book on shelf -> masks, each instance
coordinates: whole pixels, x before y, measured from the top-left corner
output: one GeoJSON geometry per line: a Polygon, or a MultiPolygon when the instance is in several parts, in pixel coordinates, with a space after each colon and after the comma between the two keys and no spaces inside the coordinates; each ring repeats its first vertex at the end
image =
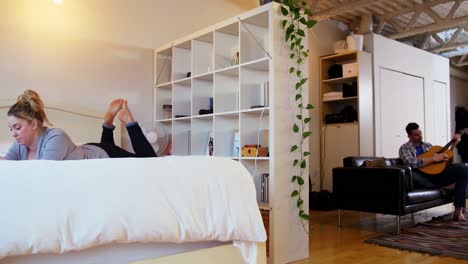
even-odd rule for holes
{"type": "Polygon", "coordinates": [[[269,81],[265,81],[260,89],[260,105],[264,105],[262,106],[267,107],[269,104],[269,81]]]}
{"type": "Polygon", "coordinates": [[[188,144],[187,143],[188,147],[187,151],[188,155],[189,155],[193,154],[191,152],[191,130],[190,128],[187,132],[187,138],[188,136],[187,140],[188,144]]]}
{"type": "Polygon", "coordinates": [[[238,157],[240,153],[240,135],[238,130],[236,130],[234,131],[233,146],[232,153],[232,157],[238,157]]]}
{"type": "Polygon", "coordinates": [[[211,129],[208,134],[208,138],[206,146],[205,155],[213,156],[214,145],[213,138],[213,132],[211,129]]]}
{"type": "Polygon", "coordinates": [[[262,173],[261,176],[261,186],[260,190],[261,194],[261,202],[263,202],[268,203],[269,199],[269,173],[262,173]]]}

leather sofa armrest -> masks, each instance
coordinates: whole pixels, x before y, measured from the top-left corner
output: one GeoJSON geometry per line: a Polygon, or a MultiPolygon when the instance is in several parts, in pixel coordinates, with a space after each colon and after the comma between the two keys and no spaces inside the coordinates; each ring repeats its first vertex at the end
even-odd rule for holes
{"type": "Polygon", "coordinates": [[[405,173],[406,191],[408,192],[413,191],[413,182],[412,169],[410,166],[406,165],[393,165],[390,167],[395,167],[399,168],[404,169],[405,173]]]}
{"type": "Polygon", "coordinates": [[[342,167],[333,169],[333,192],[336,202],[337,208],[342,209],[371,212],[387,214],[400,215],[404,214],[404,205],[406,204],[407,184],[411,179],[408,178],[405,168],[395,167],[374,168],[370,167],[350,168],[342,167]]]}

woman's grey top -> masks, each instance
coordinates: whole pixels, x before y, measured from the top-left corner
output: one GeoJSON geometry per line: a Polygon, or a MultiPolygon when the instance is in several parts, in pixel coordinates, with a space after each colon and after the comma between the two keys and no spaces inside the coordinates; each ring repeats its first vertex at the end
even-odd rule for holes
{"type": "MultiPolygon", "coordinates": [[[[75,145],[68,135],[63,130],[56,128],[50,128],[44,127],[43,131],[39,137],[37,144],[37,151],[35,159],[42,160],[73,160],[88,159],[109,158],[106,152],[100,147],[92,145],[83,145],[79,146],[75,145]]],[[[10,160],[27,160],[28,158],[29,149],[25,145],[19,144],[15,141],[6,154],[5,159],[10,160]]]]}

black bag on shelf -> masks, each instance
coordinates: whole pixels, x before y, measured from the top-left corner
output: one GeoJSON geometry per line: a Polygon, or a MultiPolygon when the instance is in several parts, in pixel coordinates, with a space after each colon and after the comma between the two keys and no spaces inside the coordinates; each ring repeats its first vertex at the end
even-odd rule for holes
{"type": "Polygon", "coordinates": [[[343,77],[343,69],[342,65],[338,64],[335,64],[329,67],[328,72],[329,79],[339,78],[343,77]]]}
{"type": "Polygon", "coordinates": [[[339,114],[327,114],[325,117],[325,123],[327,124],[344,123],[345,121],[345,116],[341,113],[337,113],[339,114]]]}
{"type": "Polygon", "coordinates": [[[357,112],[353,106],[349,105],[348,105],[343,108],[343,110],[339,113],[342,115],[343,115],[344,122],[353,122],[358,121],[358,119],[357,112]]]}
{"type": "Polygon", "coordinates": [[[357,96],[357,82],[352,82],[352,84],[350,84],[344,83],[342,87],[343,95],[344,98],[349,97],[353,97],[357,96]]]}

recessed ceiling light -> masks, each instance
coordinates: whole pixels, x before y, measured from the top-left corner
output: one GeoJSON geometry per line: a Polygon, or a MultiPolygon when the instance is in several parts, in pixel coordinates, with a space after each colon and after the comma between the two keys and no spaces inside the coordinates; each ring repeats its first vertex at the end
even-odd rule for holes
{"type": "Polygon", "coordinates": [[[63,0],[55,0],[53,1],[57,4],[62,4],[63,0]]]}

